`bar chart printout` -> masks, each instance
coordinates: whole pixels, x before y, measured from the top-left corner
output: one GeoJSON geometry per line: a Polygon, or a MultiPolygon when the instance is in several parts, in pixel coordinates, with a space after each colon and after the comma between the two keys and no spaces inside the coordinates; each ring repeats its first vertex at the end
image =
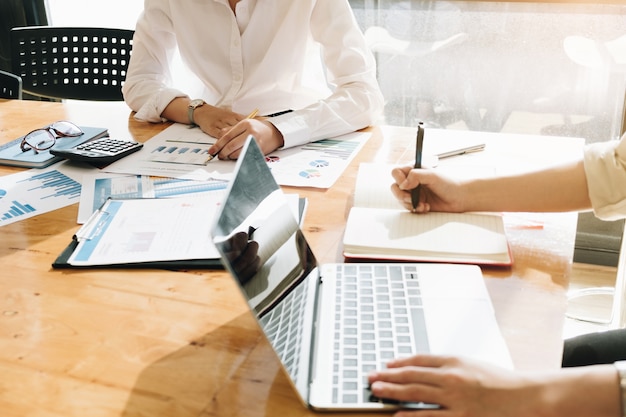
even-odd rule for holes
{"type": "Polygon", "coordinates": [[[14,174],[0,177],[0,227],[5,225],[73,204],[79,201],[81,188],[81,184],[55,169],[48,169],[44,170],[34,169],[14,174]]]}

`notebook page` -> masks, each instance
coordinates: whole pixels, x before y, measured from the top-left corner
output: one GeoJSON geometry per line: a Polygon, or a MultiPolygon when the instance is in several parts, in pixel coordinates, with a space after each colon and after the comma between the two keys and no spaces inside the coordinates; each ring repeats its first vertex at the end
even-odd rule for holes
{"type": "Polygon", "coordinates": [[[483,255],[508,253],[508,247],[502,219],[499,215],[467,213],[440,213],[416,214],[404,211],[386,210],[353,207],[350,212],[343,243],[347,252],[360,248],[364,251],[395,254],[417,254],[424,256],[441,254],[460,255],[483,255]]]}

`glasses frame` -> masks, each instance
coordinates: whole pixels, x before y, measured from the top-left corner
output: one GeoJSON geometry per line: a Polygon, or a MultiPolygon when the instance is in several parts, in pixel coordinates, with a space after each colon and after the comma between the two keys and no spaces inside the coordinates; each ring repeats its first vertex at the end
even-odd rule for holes
{"type": "Polygon", "coordinates": [[[56,143],[57,139],[65,137],[78,137],[84,134],[81,128],[75,124],[71,122],[63,120],[59,120],[43,128],[34,129],[23,137],[20,146],[21,152],[26,152],[32,150],[36,153],[52,148],[56,143]],[[35,146],[28,141],[29,137],[37,132],[44,132],[50,137],[49,146],[35,146]],[[65,133],[54,127],[59,123],[67,123],[77,130],[77,133],[65,133]]]}

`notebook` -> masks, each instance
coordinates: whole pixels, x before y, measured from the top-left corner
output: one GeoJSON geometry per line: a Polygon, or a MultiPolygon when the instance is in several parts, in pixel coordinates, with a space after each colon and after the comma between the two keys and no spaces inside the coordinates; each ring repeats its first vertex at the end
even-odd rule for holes
{"type": "MultiPolygon", "coordinates": [[[[36,152],[32,151],[23,152],[20,147],[23,136],[22,136],[0,146],[0,165],[15,166],[29,168],[44,168],[62,160],[63,158],[51,154],[48,150],[36,152]]],[[[79,126],[84,134],[77,137],[67,137],[59,138],[54,146],[55,149],[64,149],[72,147],[90,140],[109,135],[107,129],[95,127],[79,126]]]]}
{"type": "MultiPolygon", "coordinates": [[[[465,263],[483,265],[511,266],[513,259],[505,231],[503,216],[497,213],[475,212],[455,213],[433,212],[418,215],[410,212],[400,204],[390,190],[393,180],[391,173],[393,167],[383,164],[366,163],[360,165],[356,181],[353,206],[349,212],[343,240],[344,256],[352,260],[385,260],[389,261],[465,263]]],[[[472,174],[462,172],[465,177],[472,174]]]]}
{"type": "Polygon", "coordinates": [[[249,137],[237,163],[234,177],[216,217],[212,232],[213,238],[225,266],[238,284],[260,326],[276,353],[304,405],[319,411],[377,411],[404,408],[433,408],[436,404],[410,403],[394,403],[371,397],[366,378],[370,370],[383,367],[389,359],[421,352],[469,356],[512,369],[512,361],[498,327],[480,269],[476,265],[458,264],[402,264],[398,263],[318,264],[302,231],[287,206],[282,192],[274,180],[263,155],[253,139],[249,137]]]}

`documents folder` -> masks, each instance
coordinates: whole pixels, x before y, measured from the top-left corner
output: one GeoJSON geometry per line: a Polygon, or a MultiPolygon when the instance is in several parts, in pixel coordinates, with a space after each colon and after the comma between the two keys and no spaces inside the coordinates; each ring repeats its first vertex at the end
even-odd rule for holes
{"type": "MultiPolygon", "coordinates": [[[[56,269],[105,267],[109,268],[153,268],[179,270],[184,269],[223,269],[220,256],[215,246],[210,232],[218,206],[222,203],[223,193],[201,193],[171,198],[123,199],[108,199],[75,234],[69,244],[51,265],[56,269]]],[[[307,200],[292,193],[292,208],[294,215],[302,219],[307,205],[307,200]]]]}
{"type": "Polygon", "coordinates": [[[221,203],[221,195],[217,196],[209,194],[159,199],[134,199],[122,200],[108,199],[74,235],[71,242],[52,264],[53,268],[84,268],[103,267],[184,269],[201,268],[222,268],[220,257],[211,239],[210,229],[217,206],[221,203]]]}

